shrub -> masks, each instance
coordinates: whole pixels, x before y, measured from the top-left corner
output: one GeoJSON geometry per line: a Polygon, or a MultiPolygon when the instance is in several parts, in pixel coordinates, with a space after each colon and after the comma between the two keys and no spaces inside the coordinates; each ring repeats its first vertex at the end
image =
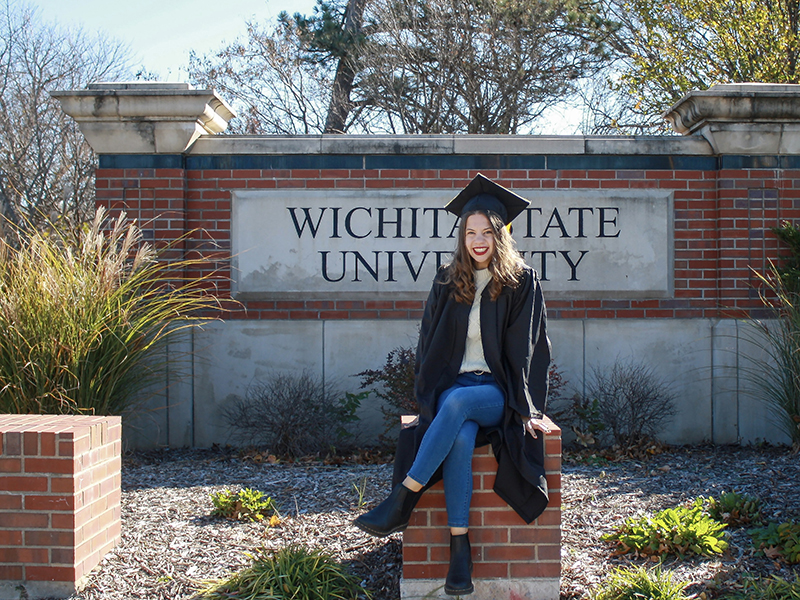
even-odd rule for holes
{"type": "Polygon", "coordinates": [[[356,375],[361,378],[360,388],[365,389],[378,385],[368,391],[373,393],[384,402],[381,409],[384,416],[385,432],[396,430],[401,415],[415,414],[419,412],[415,394],[415,364],[416,358],[415,349],[411,347],[399,347],[390,351],[382,368],[375,370],[365,370],[356,375]]]}
{"type": "Polygon", "coordinates": [[[249,488],[245,488],[235,493],[227,489],[220,492],[212,493],[211,497],[214,508],[211,515],[235,520],[256,521],[262,521],[265,517],[270,516],[268,523],[273,526],[279,523],[279,514],[271,497],[265,496],[263,492],[249,488]]]}
{"type": "Polygon", "coordinates": [[[602,422],[599,399],[591,399],[577,394],[568,400],[559,402],[549,415],[563,427],[569,427],[576,436],[576,441],[581,445],[587,447],[597,445],[607,426],[602,422]]]}
{"type": "Polygon", "coordinates": [[[725,596],[726,600],[800,600],[800,580],[789,582],[776,576],[767,579],[747,577],[742,580],[741,588],[725,596]]]}
{"type": "Polygon", "coordinates": [[[760,499],[747,495],[741,495],[735,492],[725,492],[717,499],[710,497],[705,500],[707,513],[714,519],[734,528],[761,522],[760,499]]]}
{"type": "Polygon", "coordinates": [[[20,235],[13,246],[0,239],[0,413],[85,413],[105,415],[131,413],[142,398],[141,392],[164,375],[164,360],[153,360],[154,353],[164,348],[167,341],[204,318],[199,311],[218,308],[218,301],[204,290],[210,276],[183,280],[180,274],[184,269],[196,268],[203,260],[162,261],[152,247],[141,242],[141,231],[133,224],[126,224],[124,213],[105,231],[105,211],[99,208],[92,224],[80,232],[53,230],[20,235]]]}
{"type": "Polygon", "coordinates": [[[800,564],[800,523],[792,522],[779,523],[771,522],[764,527],[747,531],[752,537],[754,544],[759,551],[771,558],[781,558],[789,564],[800,564]]]}
{"type": "Polygon", "coordinates": [[[241,435],[246,444],[265,445],[274,453],[294,458],[322,452],[329,452],[339,444],[346,444],[349,434],[345,427],[357,419],[355,413],[363,396],[341,393],[334,384],[325,382],[305,369],[301,373],[276,372],[264,380],[255,382],[249,386],[245,398],[236,398],[223,412],[223,417],[230,427],[241,435]]]}
{"type": "Polygon", "coordinates": [[[647,555],[662,556],[670,554],[683,558],[688,556],[699,555],[711,556],[722,553],[727,547],[724,530],[725,525],[714,520],[704,512],[702,499],[698,499],[692,505],[666,509],[652,517],[646,516],[628,518],[616,533],[603,535],[602,540],[615,543],[618,555],[634,551],[637,555],[647,555]]]}
{"type": "Polygon", "coordinates": [[[658,566],[649,570],[643,567],[619,568],[610,572],[607,578],[592,596],[592,600],[689,600],[683,591],[687,584],[674,581],[672,574],[658,566]]]}
{"type": "Polygon", "coordinates": [[[568,386],[568,381],[565,380],[561,372],[555,362],[551,362],[550,368],[548,372],[548,404],[561,400],[568,386]]]}
{"type": "Polygon", "coordinates": [[[209,584],[199,592],[198,597],[209,600],[243,600],[248,599],[281,600],[356,600],[361,593],[371,598],[370,593],[360,587],[357,578],[350,574],[328,554],[320,550],[310,550],[296,545],[279,550],[271,555],[264,548],[255,552],[252,565],[227,579],[209,584]]]}
{"type": "Polygon", "coordinates": [[[648,439],[655,438],[675,413],[674,398],[667,383],[656,376],[652,369],[641,363],[616,361],[609,372],[594,368],[587,384],[586,395],[579,398],[577,407],[587,412],[589,420],[596,432],[604,430],[610,433],[616,443],[623,447],[634,446],[648,439]],[[595,413],[599,413],[599,419],[602,429],[597,423],[595,413]]]}

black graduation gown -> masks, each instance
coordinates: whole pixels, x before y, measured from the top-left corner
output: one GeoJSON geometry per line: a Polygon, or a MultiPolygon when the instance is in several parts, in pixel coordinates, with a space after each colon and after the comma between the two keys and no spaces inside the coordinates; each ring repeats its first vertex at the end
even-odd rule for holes
{"type": "MultiPolygon", "coordinates": [[[[483,292],[480,308],[481,331],[485,359],[497,383],[504,392],[506,402],[503,422],[497,427],[480,430],[476,445],[491,443],[498,462],[494,491],[529,524],[547,507],[548,493],[544,467],[544,436],[540,434],[535,439],[524,431],[524,421],[530,416],[542,417],[546,407],[550,358],[550,345],[546,333],[546,310],[540,285],[533,269],[526,267],[516,288],[505,286],[496,301],[491,301],[488,286],[483,292]]],[[[443,284],[441,271],[435,279],[424,312],[417,351],[415,391],[420,410],[419,426],[401,431],[395,462],[393,484],[401,482],[410,468],[425,432],[434,416],[439,395],[454,384],[464,356],[470,304],[456,302],[452,294],[452,286],[443,284]]],[[[441,479],[441,467],[428,484],[429,486],[441,479]]]]}

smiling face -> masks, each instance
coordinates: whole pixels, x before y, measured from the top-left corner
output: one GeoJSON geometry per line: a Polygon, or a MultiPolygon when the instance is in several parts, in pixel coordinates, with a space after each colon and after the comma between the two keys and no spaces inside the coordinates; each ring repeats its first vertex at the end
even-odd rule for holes
{"type": "Polygon", "coordinates": [[[495,250],[495,240],[494,231],[488,217],[484,214],[472,214],[467,219],[465,227],[465,246],[469,254],[473,261],[475,268],[480,269],[486,268],[490,263],[495,250]]]}

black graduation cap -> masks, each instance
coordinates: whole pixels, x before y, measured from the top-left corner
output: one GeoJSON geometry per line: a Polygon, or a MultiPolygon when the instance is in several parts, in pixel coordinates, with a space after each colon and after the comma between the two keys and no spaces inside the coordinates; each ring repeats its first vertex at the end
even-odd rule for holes
{"type": "Polygon", "coordinates": [[[446,205],[445,209],[459,217],[465,213],[477,210],[491,211],[499,215],[505,224],[509,224],[529,205],[529,201],[479,173],[459,194],[446,205]]]}

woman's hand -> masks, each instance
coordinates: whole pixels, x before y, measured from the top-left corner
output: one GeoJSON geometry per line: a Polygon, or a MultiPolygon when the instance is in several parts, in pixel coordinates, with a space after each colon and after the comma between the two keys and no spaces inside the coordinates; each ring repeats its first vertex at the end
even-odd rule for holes
{"type": "Polygon", "coordinates": [[[527,432],[531,434],[534,439],[538,438],[537,437],[536,430],[546,434],[550,433],[551,429],[547,423],[542,419],[531,417],[525,423],[524,427],[527,432]]]}

